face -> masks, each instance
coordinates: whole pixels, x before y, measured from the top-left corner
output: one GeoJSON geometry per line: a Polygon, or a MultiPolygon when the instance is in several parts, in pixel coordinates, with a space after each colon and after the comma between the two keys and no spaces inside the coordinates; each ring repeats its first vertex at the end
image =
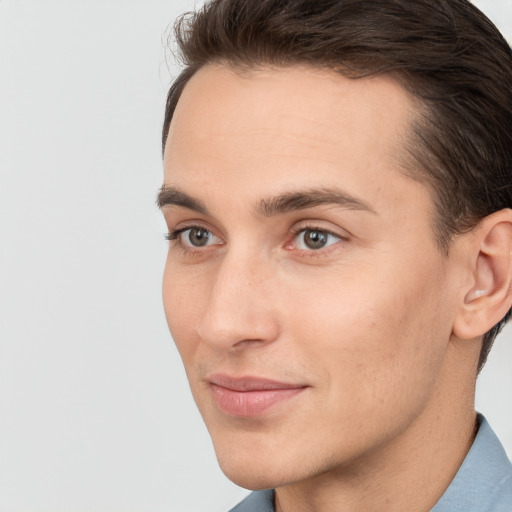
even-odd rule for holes
{"type": "Polygon", "coordinates": [[[250,489],[276,487],[363,462],[390,447],[418,423],[439,397],[439,378],[452,326],[454,302],[451,261],[436,246],[432,225],[432,199],[426,187],[402,174],[398,162],[414,111],[410,97],[398,84],[385,77],[351,80],[329,72],[300,67],[259,70],[241,73],[219,65],[201,69],[186,86],[172,121],[165,152],[165,180],[161,200],[170,235],[169,252],[164,275],[163,294],[167,321],[185,366],[193,395],[210,433],[223,471],[235,482],[250,489]]]}

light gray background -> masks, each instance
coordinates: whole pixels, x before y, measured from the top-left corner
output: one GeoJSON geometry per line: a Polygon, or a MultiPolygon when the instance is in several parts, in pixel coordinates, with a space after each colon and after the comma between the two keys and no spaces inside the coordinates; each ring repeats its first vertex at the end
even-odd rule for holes
{"type": "MultiPolygon", "coordinates": [[[[160,282],[166,249],[165,229],[153,201],[162,177],[159,140],[166,92],[175,69],[167,69],[161,35],[177,14],[195,5],[191,0],[125,0],[0,0],[0,512],[133,512],[137,511],[224,512],[247,492],[230,483],[217,468],[209,437],[193,404],[181,365],[167,330],[160,300],[160,282]]],[[[478,408],[488,416],[512,457],[512,331],[510,327],[498,342],[479,383],[478,408]]],[[[511,39],[512,35],[512,0],[477,1],[511,39]]]]}

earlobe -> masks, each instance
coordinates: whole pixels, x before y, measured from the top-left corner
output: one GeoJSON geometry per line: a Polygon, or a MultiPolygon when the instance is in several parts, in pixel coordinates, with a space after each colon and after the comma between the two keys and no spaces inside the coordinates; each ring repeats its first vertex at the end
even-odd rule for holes
{"type": "Polygon", "coordinates": [[[470,271],[472,275],[471,285],[464,295],[464,299],[454,324],[453,334],[460,339],[472,339],[484,334],[504,317],[512,305],[512,209],[504,209],[485,217],[471,233],[472,238],[471,249],[473,253],[470,271]]]}

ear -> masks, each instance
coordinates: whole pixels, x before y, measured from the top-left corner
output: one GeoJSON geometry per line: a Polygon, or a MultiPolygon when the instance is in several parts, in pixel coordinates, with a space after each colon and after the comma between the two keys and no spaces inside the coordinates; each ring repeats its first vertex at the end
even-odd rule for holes
{"type": "Polygon", "coordinates": [[[471,239],[469,250],[471,279],[467,288],[463,290],[463,300],[453,326],[453,334],[460,339],[472,339],[484,334],[504,317],[512,305],[512,209],[503,209],[484,218],[469,235],[471,239]]]}

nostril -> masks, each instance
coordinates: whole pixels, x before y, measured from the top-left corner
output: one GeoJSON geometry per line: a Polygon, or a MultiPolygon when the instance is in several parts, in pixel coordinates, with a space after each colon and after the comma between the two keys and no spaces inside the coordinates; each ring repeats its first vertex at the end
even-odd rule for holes
{"type": "Polygon", "coordinates": [[[240,341],[233,345],[234,350],[235,349],[242,349],[250,347],[254,347],[254,346],[266,344],[268,340],[264,339],[260,339],[254,338],[252,339],[245,339],[240,341]]]}
{"type": "Polygon", "coordinates": [[[202,318],[197,328],[197,332],[199,336],[204,342],[217,348],[230,349],[234,348],[241,349],[269,343],[277,339],[279,331],[277,320],[272,311],[255,310],[248,308],[239,308],[236,315],[231,314],[210,308],[210,309],[202,318]]]}

